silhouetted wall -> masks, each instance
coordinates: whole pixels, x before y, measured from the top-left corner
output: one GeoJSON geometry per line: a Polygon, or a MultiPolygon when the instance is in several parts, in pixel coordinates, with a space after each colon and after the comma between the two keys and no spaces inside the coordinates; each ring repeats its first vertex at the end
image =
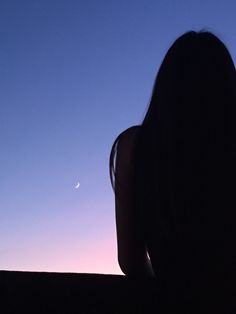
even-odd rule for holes
{"type": "MultiPolygon", "coordinates": [[[[196,300],[190,305],[182,304],[177,306],[170,305],[170,301],[163,291],[161,291],[155,279],[136,279],[118,275],[85,274],[67,273],[30,272],[0,271],[0,298],[1,301],[0,314],[10,314],[29,313],[33,314],[62,313],[69,314],[74,313],[89,314],[98,313],[121,314],[152,313],[215,313],[223,313],[225,314],[236,313],[236,302],[230,297],[231,302],[222,303],[224,300],[217,291],[207,290],[204,294],[209,300],[208,305],[205,298],[196,300]],[[182,308],[181,312],[178,306],[182,308]]],[[[202,286],[202,291],[204,291],[204,282],[202,286]]]]}
{"type": "Polygon", "coordinates": [[[63,313],[67,314],[72,313],[111,313],[145,313],[150,311],[153,306],[157,303],[158,297],[155,280],[143,280],[139,281],[118,275],[83,274],[61,273],[33,272],[24,272],[0,271],[0,282],[3,289],[1,307],[4,311],[0,310],[0,313],[29,313],[33,314],[38,313],[63,313]]]}

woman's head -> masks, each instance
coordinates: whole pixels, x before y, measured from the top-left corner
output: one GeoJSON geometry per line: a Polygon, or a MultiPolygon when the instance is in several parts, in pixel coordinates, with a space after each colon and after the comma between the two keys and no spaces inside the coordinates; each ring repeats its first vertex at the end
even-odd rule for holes
{"type": "Polygon", "coordinates": [[[195,120],[199,118],[202,120],[208,115],[214,116],[215,111],[222,111],[224,106],[222,101],[227,101],[227,97],[232,98],[232,94],[235,93],[235,68],[231,57],[225,45],[214,35],[208,32],[195,32],[191,31],[186,33],[177,39],[169,49],[161,65],[157,75],[149,108],[143,124],[148,124],[157,119],[157,115],[161,119],[170,122],[171,117],[177,124],[181,119],[186,118],[195,120]],[[212,113],[206,111],[212,109],[212,113]],[[219,108],[215,106],[219,104],[219,108]]]}
{"type": "Polygon", "coordinates": [[[236,74],[233,61],[226,47],[214,34],[207,32],[196,32],[192,31],[186,33],[177,39],[169,49],[161,65],[157,75],[149,107],[142,125],[143,133],[151,139],[147,144],[155,150],[159,150],[163,144],[162,150],[169,154],[166,158],[170,161],[180,157],[185,161],[195,157],[197,159],[216,154],[220,155],[226,151],[236,151],[235,146],[234,137],[236,134],[235,124],[234,120],[236,116],[236,74]],[[159,146],[155,144],[159,138],[159,146]]]}

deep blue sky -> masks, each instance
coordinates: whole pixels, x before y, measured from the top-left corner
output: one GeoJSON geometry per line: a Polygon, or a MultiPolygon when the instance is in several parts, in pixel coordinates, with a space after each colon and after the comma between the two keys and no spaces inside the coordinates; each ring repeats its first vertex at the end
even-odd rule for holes
{"type": "Polygon", "coordinates": [[[235,61],[236,51],[236,24],[235,19],[236,1],[136,0],[79,0],[75,1],[45,0],[1,0],[0,5],[0,141],[1,145],[0,170],[0,269],[36,270],[119,273],[116,256],[114,201],[108,174],[108,162],[111,146],[118,133],[131,125],[140,123],[147,107],[156,73],[165,53],[173,41],[185,31],[205,29],[212,31],[225,42],[235,61]],[[79,180],[80,189],[74,189],[79,180]]]}

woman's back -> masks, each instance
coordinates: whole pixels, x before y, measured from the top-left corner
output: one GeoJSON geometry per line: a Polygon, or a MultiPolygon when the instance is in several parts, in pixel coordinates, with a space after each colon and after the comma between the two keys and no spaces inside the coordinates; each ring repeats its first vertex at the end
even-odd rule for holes
{"type": "MultiPolygon", "coordinates": [[[[161,286],[169,295],[174,303],[184,296],[185,302],[188,298],[192,302],[191,298],[201,298],[205,293],[205,298],[210,298],[210,293],[215,298],[218,292],[222,297],[222,291],[227,291],[227,298],[230,298],[234,290],[233,285],[235,281],[236,277],[235,267],[236,263],[236,253],[234,249],[236,237],[235,226],[236,216],[235,211],[230,204],[229,199],[219,198],[219,194],[225,192],[218,190],[214,190],[217,184],[207,189],[207,185],[210,180],[205,174],[205,182],[203,182],[203,178],[199,178],[197,184],[204,184],[206,190],[202,189],[198,190],[196,194],[200,197],[191,203],[189,195],[186,195],[185,207],[194,203],[194,206],[186,208],[188,215],[183,214],[179,221],[179,233],[177,233],[174,226],[166,225],[165,233],[161,232],[160,223],[160,217],[165,209],[164,207],[158,207],[158,190],[155,195],[157,203],[151,208],[143,208],[141,214],[136,213],[136,219],[139,220],[139,225],[145,239],[148,254],[150,258],[153,269],[158,280],[160,280],[161,286]],[[212,193],[209,198],[208,193],[212,193]],[[227,219],[224,218],[227,213],[227,219]]],[[[119,181],[120,187],[125,186],[130,198],[134,192],[135,184],[132,188],[132,181],[125,180],[125,168],[130,170],[129,176],[134,170],[134,156],[131,156],[134,152],[135,143],[141,130],[141,126],[137,126],[128,129],[121,135],[117,148],[117,158],[116,163],[119,164],[119,169],[124,177],[124,181],[119,181]],[[126,164],[123,169],[124,162],[126,164]]],[[[231,182],[224,182],[224,186],[229,186],[231,182]]],[[[123,193],[120,197],[126,197],[123,189],[123,193]]],[[[215,175],[214,180],[219,182],[215,175]]]]}

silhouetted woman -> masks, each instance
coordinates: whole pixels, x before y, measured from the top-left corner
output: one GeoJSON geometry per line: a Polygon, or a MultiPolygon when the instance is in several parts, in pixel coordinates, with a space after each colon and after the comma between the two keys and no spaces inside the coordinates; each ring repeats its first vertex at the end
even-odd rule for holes
{"type": "Polygon", "coordinates": [[[110,171],[112,183],[115,193],[115,200],[119,265],[126,275],[138,276],[155,275],[164,287],[180,294],[194,287],[202,287],[219,283],[231,279],[236,267],[235,233],[236,221],[236,157],[236,79],[234,63],[225,45],[212,33],[191,31],[179,37],[169,49],[158,71],[149,107],[141,125],[132,127],[121,133],[114,142],[110,157],[110,171]]]}

